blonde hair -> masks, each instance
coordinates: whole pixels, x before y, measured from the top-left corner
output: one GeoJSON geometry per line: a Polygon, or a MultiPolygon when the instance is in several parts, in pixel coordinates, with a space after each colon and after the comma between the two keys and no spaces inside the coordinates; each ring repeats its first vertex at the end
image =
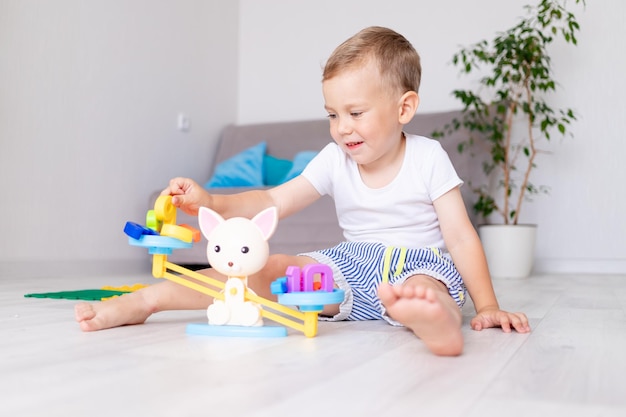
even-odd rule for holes
{"type": "Polygon", "coordinates": [[[384,83],[393,90],[402,94],[408,91],[418,92],[421,79],[421,65],[419,55],[408,40],[403,36],[392,30],[384,27],[373,26],[364,29],[348,39],[336,48],[326,63],[323,72],[323,81],[333,78],[342,71],[366,64],[371,59],[377,64],[380,74],[384,83]]]}

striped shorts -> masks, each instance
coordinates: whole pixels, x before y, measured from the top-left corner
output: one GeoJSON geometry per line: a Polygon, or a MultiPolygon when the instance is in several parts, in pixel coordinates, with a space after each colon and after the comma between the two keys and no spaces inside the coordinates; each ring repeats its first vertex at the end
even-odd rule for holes
{"type": "Polygon", "coordinates": [[[387,316],[384,308],[377,295],[377,289],[381,282],[386,281],[393,285],[400,285],[410,277],[419,274],[431,276],[446,285],[449,293],[460,308],[466,299],[466,290],[460,275],[449,257],[436,248],[411,249],[387,247],[380,243],[368,242],[344,242],[332,248],[301,254],[331,267],[336,286],[345,291],[345,297],[336,316],[329,318],[320,317],[321,320],[339,321],[344,320],[367,320],[384,319],[395,326],[400,324],[387,316]]]}

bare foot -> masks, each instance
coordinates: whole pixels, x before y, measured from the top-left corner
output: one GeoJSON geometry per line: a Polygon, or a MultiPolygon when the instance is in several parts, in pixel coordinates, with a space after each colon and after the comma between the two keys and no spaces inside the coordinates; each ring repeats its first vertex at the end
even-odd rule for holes
{"type": "Polygon", "coordinates": [[[108,300],[91,304],[89,303],[80,303],[75,306],[75,318],[83,331],[93,331],[126,325],[143,323],[151,315],[152,311],[150,307],[140,292],[134,292],[108,300]]]}
{"type": "Polygon", "coordinates": [[[434,354],[445,356],[455,356],[462,354],[463,344],[463,339],[461,331],[461,313],[452,300],[442,299],[448,295],[435,289],[421,286],[405,285],[394,286],[387,284],[381,284],[378,291],[379,296],[389,316],[413,331],[415,335],[419,337],[434,354]]]}

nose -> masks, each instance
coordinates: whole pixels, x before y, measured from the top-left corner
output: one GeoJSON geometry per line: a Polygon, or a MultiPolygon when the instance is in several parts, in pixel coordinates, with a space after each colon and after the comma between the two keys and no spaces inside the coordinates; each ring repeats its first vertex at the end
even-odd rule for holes
{"type": "Polygon", "coordinates": [[[338,118],[337,125],[337,132],[341,135],[348,135],[353,132],[352,131],[351,121],[349,118],[345,117],[340,117],[342,118],[338,118]]]}

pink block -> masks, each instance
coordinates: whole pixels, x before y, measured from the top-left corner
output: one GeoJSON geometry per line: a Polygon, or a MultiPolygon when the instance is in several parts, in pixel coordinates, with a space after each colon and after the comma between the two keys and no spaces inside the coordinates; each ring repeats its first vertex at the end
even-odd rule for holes
{"type": "Polygon", "coordinates": [[[297,266],[289,266],[286,271],[287,281],[287,293],[294,292],[300,292],[302,287],[301,280],[301,269],[297,266]]]}
{"type": "Polygon", "coordinates": [[[321,283],[321,291],[333,292],[334,282],[331,268],[327,265],[323,264],[309,264],[304,267],[302,273],[303,277],[302,281],[303,291],[314,291],[314,287],[313,287],[315,275],[319,274],[321,283]]]}

